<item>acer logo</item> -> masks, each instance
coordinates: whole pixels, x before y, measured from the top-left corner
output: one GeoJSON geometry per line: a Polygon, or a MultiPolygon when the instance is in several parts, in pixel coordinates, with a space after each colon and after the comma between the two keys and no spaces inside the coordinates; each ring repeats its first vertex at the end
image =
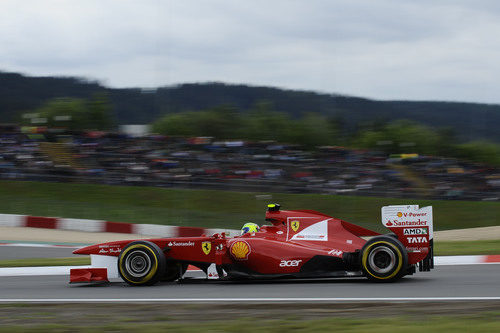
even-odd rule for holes
{"type": "Polygon", "coordinates": [[[407,239],[409,244],[410,243],[423,243],[427,242],[427,238],[425,237],[409,237],[407,239]]]}
{"type": "Polygon", "coordinates": [[[299,266],[299,264],[303,261],[301,260],[282,260],[279,265],[279,267],[295,267],[299,266]]]}

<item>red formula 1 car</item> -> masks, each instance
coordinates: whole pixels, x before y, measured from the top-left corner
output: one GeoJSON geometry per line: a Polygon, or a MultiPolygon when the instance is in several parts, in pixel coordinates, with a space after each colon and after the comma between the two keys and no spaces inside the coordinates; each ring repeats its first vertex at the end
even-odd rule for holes
{"type": "Polygon", "coordinates": [[[78,249],[73,253],[91,255],[92,263],[90,268],[71,269],[70,282],[88,282],[107,281],[111,278],[120,278],[131,285],[151,285],[159,281],[173,281],[182,278],[189,264],[198,267],[209,276],[225,279],[358,277],[364,276],[373,281],[386,282],[395,281],[406,275],[415,274],[417,266],[421,272],[433,269],[433,234],[432,207],[404,206],[387,206],[382,208],[382,222],[392,233],[384,235],[318,212],[309,210],[281,210],[278,204],[270,204],[266,213],[266,220],[273,225],[261,226],[261,231],[227,239],[224,234],[215,234],[211,236],[166,238],[118,241],[94,245],[78,249]],[[371,237],[368,241],[361,237],[371,237]]]}

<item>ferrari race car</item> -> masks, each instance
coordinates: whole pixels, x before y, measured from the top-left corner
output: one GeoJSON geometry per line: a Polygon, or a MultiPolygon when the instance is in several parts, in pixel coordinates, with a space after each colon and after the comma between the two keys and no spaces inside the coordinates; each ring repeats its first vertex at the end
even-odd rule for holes
{"type": "Polygon", "coordinates": [[[92,264],[89,268],[71,269],[69,282],[105,282],[112,278],[121,279],[132,286],[152,285],[160,281],[171,281],[182,279],[189,265],[197,267],[206,274],[206,278],[237,279],[364,277],[376,282],[392,282],[418,271],[430,271],[433,267],[433,232],[432,207],[404,206],[386,206],[382,208],[382,224],[392,232],[384,235],[327,215],[311,210],[281,210],[279,204],[269,204],[265,219],[272,224],[263,226],[258,231],[227,239],[224,233],[210,236],[166,238],[118,241],[93,245],[77,249],[72,253],[90,255],[92,264]]]}

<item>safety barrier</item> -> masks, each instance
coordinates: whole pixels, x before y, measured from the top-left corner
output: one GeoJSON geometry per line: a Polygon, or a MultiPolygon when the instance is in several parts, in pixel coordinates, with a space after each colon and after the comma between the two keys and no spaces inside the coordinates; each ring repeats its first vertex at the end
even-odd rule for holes
{"type": "Polygon", "coordinates": [[[207,235],[225,232],[227,236],[236,236],[239,231],[231,229],[214,229],[195,227],[189,227],[165,225],[138,224],[99,220],[79,219],[70,218],[46,217],[11,214],[0,214],[0,226],[11,227],[25,227],[68,230],[90,232],[108,232],[130,234],[136,234],[148,236],[163,237],[185,237],[207,235]]]}

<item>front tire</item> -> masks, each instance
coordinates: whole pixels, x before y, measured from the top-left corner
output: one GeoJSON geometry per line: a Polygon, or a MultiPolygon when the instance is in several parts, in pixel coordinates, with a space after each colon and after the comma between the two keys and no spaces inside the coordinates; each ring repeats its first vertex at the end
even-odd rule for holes
{"type": "Polygon", "coordinates": [[[137,286],[148,285],[152,285],[156,283],[164,276],[166,263],[164,254],[156,244],[148,241],[133,241],[123,248],[118,259],[118,270],[121,277],[124,281],[130,285],[137,286]]]}
{"type": "Polygon", "coordinates": [[[398,280],[406,274],[408,267],[408,255],[406,249],[399,240],[392,237],[384,236],[376,236],[369,240],[363,247],[361,251],[361,267],[365,276],[372,281],[381,282],[392,282],[398,280]]]}

